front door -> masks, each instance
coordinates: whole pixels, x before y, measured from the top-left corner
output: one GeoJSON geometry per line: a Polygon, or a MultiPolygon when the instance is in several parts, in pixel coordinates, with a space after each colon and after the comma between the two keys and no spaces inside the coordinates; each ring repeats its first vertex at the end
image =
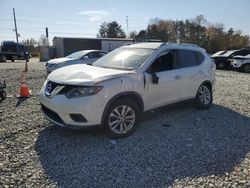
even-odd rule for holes
{"type": "Polygon", "coordinates": [[[146,83],[145,87],[146,95],[146,100],[145,106],[146,110],[166,105],[167,104],[173,103],[179,100],[180,96],[181,86],[181,75],[179,75],[178,69],[175,69],[175,63],[174,58],[175,60],[173,53],[169,51],[162,53],[154,62],[153,62],[149,68],[145,73],[145,77],[146,83]]]}

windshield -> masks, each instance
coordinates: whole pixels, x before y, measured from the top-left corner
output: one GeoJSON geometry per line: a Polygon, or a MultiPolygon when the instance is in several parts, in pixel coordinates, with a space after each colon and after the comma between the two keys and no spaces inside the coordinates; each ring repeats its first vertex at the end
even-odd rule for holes
{"type": "Polygon", "coordinates": [[[92,65],[94,66],[114,69],[129,70],[133,70],[137,68],[142,64],[144,63],[146,59],[148,59],[151,54],[152,54],[154,50],[150,49],[132,48],[119,48],[115,50],[106,55],[99,59],[94,63],[92,65]]]}
{"type": "Polygon", "coordinates": [[[236,50],[230,50],[232,51],[228,51],[225,53],[221,54],[221,56],[223,56],[227,57],[231,55],[236,52],[238,51],[236,50]]]}
{"type": "Polygon", "coordinates": [[[70,58],[79,59],[83,57],[83,56],[87,53],[83,51],[80,51],[73,53],[65,57],[70,58]]]}

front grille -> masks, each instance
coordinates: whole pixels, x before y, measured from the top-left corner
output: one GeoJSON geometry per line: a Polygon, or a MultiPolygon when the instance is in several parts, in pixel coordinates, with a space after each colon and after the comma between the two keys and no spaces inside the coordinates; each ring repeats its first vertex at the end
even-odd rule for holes
{"type": "Polygon", "coordinates": [[[59,85],[57,83],[50,81],[48,81],[46,87],[46,91],[50,93],[54,91],[53,90],[59,85]]]}
{"type": "Polygon", "coordinates": [[[62,85],[51,81],[48,81],[46,85],[45,94],[46,96],[50,96],[51,94],[57,86],[61,86],[62,85]]]}
{"type": "Polygon", "coordinates": [[[41,109],[46,116],[50,119],[61,124],[64,124],[63,120],[61,119],[57,113],[53,111],[41,104],[41,109]]]}

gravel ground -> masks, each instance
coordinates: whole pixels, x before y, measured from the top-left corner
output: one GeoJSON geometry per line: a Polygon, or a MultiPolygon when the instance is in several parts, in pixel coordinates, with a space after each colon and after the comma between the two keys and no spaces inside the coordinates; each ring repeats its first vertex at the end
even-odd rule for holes
{"type": "Polygon", "coordinates": [[[130,137],[118,140],[111,140],[100,130],[92,130],[72,131],[55,127],[48,123],[40,113],[38,101],[36,95],[45,80],[44,63],[33,61],[29,63],[29,71],[25,77],[34,96],[26,100],[19,100],[14,97],[14,93],[19,90],[19,81],[20,73],[24,66],[23,62],[0,64],[0,78],[6,80],[8,86],[7,90],[9,97],[0,103],[0,187],[250,187],[250,74],[246,74],[228,71],[216,71],[216,77],[217,81],[214,96],[214,104],[209,110],[203,111],[196,110],[190,102],[170,106],[146,113],[136,133],[130,137]]]}

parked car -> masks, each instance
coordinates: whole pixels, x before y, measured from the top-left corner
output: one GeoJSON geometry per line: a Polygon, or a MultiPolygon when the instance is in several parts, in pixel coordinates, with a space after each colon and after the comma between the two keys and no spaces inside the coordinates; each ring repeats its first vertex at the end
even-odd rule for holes
{"type": "Polygon", "coordinates": [[[48,74],[57,69],[62,67],[71,65],[76,64],[91,64],[98,59],[103,56],[107,54],[107,52],[98,50],[83,50],[71,54],[67,56],[62,58],[58,58],[50,60],[46,63],[46,69],[48,74]]]}
{"type": "Polygon", "coordinates": [[[24,45],[17,43],[13,41],[4,41],[1,43],[0,56],[0,61],[5,62],[7,61],[5,60],[11,60],[13,63],[16,60],[25,60],[29,61],[29,59],[31,56],[27,51],[24,45]]]}
{"type": "Polygon", "coordinates": [[[245,73],[250,73],[250,55],[246,55],[248,56],[236,56],[234,57],[231,65],[233,67],[231,68],[238,71],[247,72],[245,73]]]}
{"type": "Polygon", "coordinates": [[[149,43],[142,43],[120,47],[101,58],[91,65],[73,65],[56,70],[49,75],[41,90],[39,97],[43,114],[50,121],[57,125],[72,128],[86,127],[96,125],[100,125],[104,126],[111,137],[119,138],[127,136],[134,132],[138,124],[142,113],[146,111],[166,105],[190,99],[194,99],[198,108],[205,109],[209,108],[213,100],[213,86],[215,79],[215,65],[207,54],[205,50],[195,45],[181,44],[149,43]]]}
{"type": "Polygon", "coordinates": [[[210,56],[213,58],[216,57],[220,55],[224,55],[222,54],[226,53],[226,51],[219,51],[210,56]]]}
{"type": "Polygon", "coordinates": [[[218,55],[214,56],[213,57],[217,69],[230,69],[232,61],[232,58],[235,56],[246,56],[246,55],[250,54],[250,49],[242,49],[240,50],[232,50],[223,52],[218,55]]]}

